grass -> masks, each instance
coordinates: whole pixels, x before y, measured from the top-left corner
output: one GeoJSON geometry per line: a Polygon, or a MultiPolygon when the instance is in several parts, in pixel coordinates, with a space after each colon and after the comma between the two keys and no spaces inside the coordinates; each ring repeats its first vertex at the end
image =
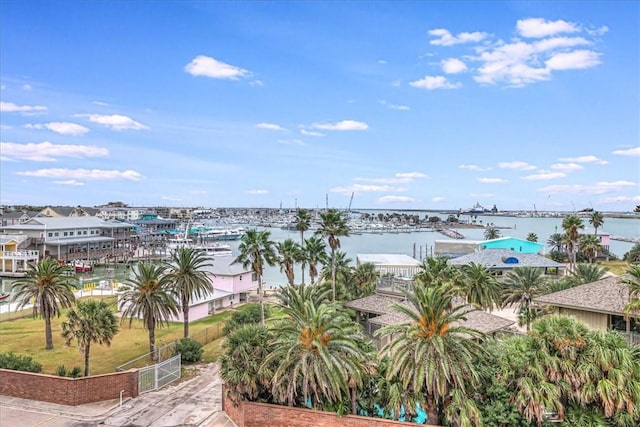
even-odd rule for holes
{"type": "MultiPolygon", "coordinates": [[[[58,366],[63,365],[69,370],[76,365],[84,370],[84,355],[78,351],[76,343],[72,342],[71,346],[67,347],[61,335],[61,324],[66,318],[66,311],[58,318],[52,318],[52,330],[54,349],[45,351],[44,319],[28,317],[7,321],[0,322],[0,352],[11,352],[28,355],[43,365],[43,373],[54,374],[58,366]]],[[[90,362],[91,375],[114,372],[116,367],[149,352],[148,333],[139,320],[134,320],[129,329],[129,319],[120,324],[120,329],[114,338],[110,347],[93,343],[91,347],[90,362]]],[[[156,347],[162,346],[183,337],[183,324],[178,322],[170,322],[168,327],[156,328],[156,347]]],[[[230,310],[190,323],[190,334],[194,334],[205,329],[210,326],[224,321],[232,315],[230,310]]],[[[113,302],[115,311],[115,297],[111,297],[106,301],[113,302]]],[[[218,350],[212,350],[212,358],[218,350]]]]}
{"type": "Polygon", "coordinates": [[[606,262],[598,262],[599,266],[605,267],[612,273],[616,275],[620,275],[625,273],[629,269],[630,265],[627,261],[619,260],[614,260],[606,262]]]}

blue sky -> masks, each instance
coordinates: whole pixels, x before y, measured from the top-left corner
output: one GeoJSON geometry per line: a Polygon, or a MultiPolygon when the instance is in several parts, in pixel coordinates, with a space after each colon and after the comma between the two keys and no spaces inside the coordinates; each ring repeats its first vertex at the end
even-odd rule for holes
{"type": "Polygon", "coordinates": [[[628,211],[640,202],[640,45],[640,3],[633,1],[571,2],[296,2],[3,1],[0,10],[0,158],[0,204],[96,205],[118,200],[135,206],[324,207],[327,194],[330,206],[345,208],[354,192],[353,208],[408,209],[465,209],[476,203],[508,209],[569,210],[591,207],[604,211],[628,211]]]}

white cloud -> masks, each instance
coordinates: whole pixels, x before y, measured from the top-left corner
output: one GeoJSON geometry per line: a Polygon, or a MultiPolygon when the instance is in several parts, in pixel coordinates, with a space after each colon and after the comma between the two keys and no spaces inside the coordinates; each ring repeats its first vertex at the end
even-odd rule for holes
{"type": "Polygon", "coordinates": [[[416,201],[413,197],[403,196],[388,195],[386,196],[380,197],[378,200],[379,203],[407,203],[414,202],[416,201]]]}
{"type": "Polygon", "coordinates": [[[453,83],[447,80],[447,78],[443,76],[426,76],[421,79],[416,81],[410,82],[409,84],[414,87],[428,90],[443,89],[455,89],[460,87],[462,83],[453,83]]]}
{"type": "Polygon", "coordinates": [[[601,63],[599,59],[600,54],[589,50],[578,50],[570,52],[563,52],[557,53],[544,62],[548,69],[553,70],[583,69],[592,67],[601,63]]]}
{"type": "Polygon", "coordinates": [[[256,195],[264,195],[269,193],[268,190],[260,189],[252,189],[246,191],[247,194],[256,195]]]}
{"type": "Polygon", "coordinates": [[[449,58],[441,61],[441,65],[444,73],[449,74],[454,74],[462,72],[467,70],[467,65],[462,61],[456,58],[449,58]]]}
{"type": "Polygon", "coordinates": [[[513,161],[509,162],[501,162],[497,165],[501,168],[507,169],[522,170],[520,171],[532,170],[536,169],[536,167],[525,162],[521,161],[513,161]]]}
{"type": "Polygon", "coordinates": [[[53,169],[42,169],[34,171],[30,171],[16,172],[17,175],[44,178],[63,178],[79,180],[120,180],[139,181],[145,178],[144,176],[137,172],[132,170],[118,171],[120,170],[105,170],[93,169],[94,170],[83,169],[51,168],[53,169]]]}
{"type": "Polygon", "coordinates": [[[516,26],[518,32],[521,36],[529,38],[540,38],[561,33],[571,33],[580,31],[579,26],[573,23],[562,20],[552,21],[548,21],[542,18],[528,18],[526,19],[518,20],[516,26]]]}
{"type": "Polygon", "coordinates": [[[138,122],[127,116],[121,115],[111,115],[89,114],[79,114],[74,117],[87,117],[89,121],[103,125],[117,131],[124,130],[145,130],[150,128],[138,122]]]}
{"type": "Polygon", "coordinates": [[[241,77],[249,75],[249,71],[217,60],[211,57],[199,55],[183,68],[184,70],[191,75],[208,77],[218,79],[227,79],[236,80],[241,77]]]}
{"type": "Polygon", "coordinates": [[[428,31],[428,34],[437,38],[429,41],[431,45],[445,46],[449,46],[457,44],[473,42],[479,42],[486,38],[489,34],[482,32],[463,32],[456,35],[452,35],[451,32],[445,29],[434,29],[428,31]]]}
{"type": "Polygon", "coordinates": [[[49,122],[51,123],[39,124],[26,124],[24,128],[37,129],[47,129],[60,134],[64,135],[77,136],[82,135],[89,132],[89,128],[74,123],[66,122],[49,122]]]}
{"type": "Polygon", "coordinates": [[[539,53],[553,50],[561,48],[565,48],[583,45],[589,45],[593,43],[581,37],[553,37],[551,38],[543,39],[535,42],[531,45],[534,51],[539,53]]]}
{"type": "Polygon", "coordinates": [[[98,101],[96,100],[92,102],[92,104],[105,107],[108,106],[109,106],[109,104],[105,102],[101,101],[98,101]]]}
{"type": "Polygon", "coordinates": [[[551,165],[551,169],[556,170],[569,172],[571,171],[575,171],[585,169],[580,164],[574,163],[556,163],[551,165]]]}
{"type": "Polygon", "coordinates": [[[603,194],[620,191],[628,187],[637,187],[639,183],[621,180],[620,181],[606,182],[601,182],[591,185],[573,184],[575,185],[553,185],[544,187],[537,190],[537,191],[549,194],[574,194],[578,193],[589,194],[603,194]]]}
{"type": "Polygon", "coordinates": [[[47,111],[47,107],[38,105],[18,105],[14,103],[10,102],[0,102],[0,112],[17,112],[24,113],[43,112],[47,111]]]}
{"type": "Polygon", "coordinates": [[[445,198],[441,196],[436,196],[432,198],[431,201],[435,203],[439,203],[445,201],[445,198]]]}
{"type": "Polygon", "coordinates": [[[333,193],[339,193],[348,195],[354,192],[400,192],[407,191],[407,189],[402,187],[395,187],[387,185],[373,185],[353,184],[353,185],[342,187],[336,187],[329,189],[333,193]]]}
{"type": "Polygon", "coordinates": [[[381,100],[380,103],[390,109],[404,111],[409,111],[411,107],[404,105],[400,105],[389,103],[385,100],[381,100]]]}
{"type": "Polygon", "coordinates": [[[64,185],[73,186],[83,186],[86,184],[85,183],[80,181],[74,180],[66,180],[62,181],[53,181],[54,184],[64,185]]]}
{"type": "Polygon", "coordinates": [[[327,130],[338,131],[366,130],[368,129],[368,125],[363,122],[351,120],[344,120],[339,122],[333,123],[317,123],[310,126],[315,129],[327,130]]]}
{"type": "Polygon", "coordinates": [[[596,156],[592,155],[588,155],[584,156],[560,158],[557,160],[562,162],[577,163],[592,163],[604,165],[608,164],[608,161],[600,159],[596,156]]]}
{"type": "Polygon", "coordinates": [[[320,132],[307,130],[306,129],[302,129],[301,128],[300,133],[306,136],[322,137],[326,135],[320,132]]]}
{"type": "Polygon", "coordinates": [[[271,130],[280,131],[285,131],[286,129],[276,124],[263,122],[256,125],[259,128],[271,130]]]}
{"type": "Polygon", "coordinates": [[[30,91],[32,90],[32,86],[29,84],[23,84],[22,89],[25,91],[30,91]]]}
{"type": "Polygon", "coordinates": [[[8,125],[0,124],[0,130],[9,130],[13,128],[13,127],[8,125]]]}
{"type": "Polygon", "coordinates": [[[621,149],[613,151],[612,154],[617,155],[627,156],[634,157],[640,157],[640,146],[638,146],[638,147],[626,149],[621,149]]]}
{"type": "Polygon", "coordinates": [[[495,197],[495,194],[493,193],[473,193],[472,192],[471,197],[478,198],[490,198],[495,197]]]}
{"type": "Polygon", "coordinates": [[[521,179],[526,180],[532,181],[543,180],[548,180],[561,178],[566,177],[566,174],[562,172],[540,171],[537,173],[533,174],[522,177],[521,179]]]}
{"type": "Polygon", "coordinates": [[[381,65],[387,64],[387,61],[382,59],[381,59],[377,61],[378,63],[379,64],[383,64],[381,65]]]}
{"type": "Polygon", "coordinates": [[[98,157],[105,157],[109,155],[107,148],[83,145],[60,145],[49,142],[20,144],[5,142],[0,142],[0,151],[4,157],[15,160],[19,159],[32,161],[51,162],[56,161],[58,157],[75,158],[98,157]]]}
{"type": "Polygon", "coordinates": [[[462,164],[458,166],[460,167],[458,168],[481,172],[493,170],[492,169],[491,167],[483,168],[479,166],[473,164],[465,165],[467,164],[462,164]]]}
{"type": "Polygon", "coordinates": [[[487,183],[491,184],[498,183],[505,183],[508,181],[506,180],[501,178],[497,178],[481,177],[482,178],[477,178],[477,181],[483,183],[487,183]]]}
{"type": "Polygon", "coordinates": [[[253,80],[249,82],[249,85],[257,87],[260,87],[264,86],[264,85],[263,81],[259,80],[253,80]]]}
{"type": "Polygon", "coordinates": [[[425,174],[420,172],[407,172],[405,173],[397,173],[396,172],[395,177],[400,178],[407,178],[414,179],[421,178],[425,178],[429,177],[425,174]]]}

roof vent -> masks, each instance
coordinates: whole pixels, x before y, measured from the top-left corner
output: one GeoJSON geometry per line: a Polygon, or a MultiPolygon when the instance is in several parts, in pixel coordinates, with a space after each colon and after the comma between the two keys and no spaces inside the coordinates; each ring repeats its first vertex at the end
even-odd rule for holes
{"type": "Polygon", "coordinates": [[[503,257],[502,259],[503,263],[508,264],[518,264],[519,262],[519,260],[515,257],[503,257]]]}

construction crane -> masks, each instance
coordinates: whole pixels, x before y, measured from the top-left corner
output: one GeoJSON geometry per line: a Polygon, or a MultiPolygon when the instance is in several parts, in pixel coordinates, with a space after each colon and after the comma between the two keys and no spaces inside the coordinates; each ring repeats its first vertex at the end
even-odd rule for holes
{"type": "Polygon", "coordinates": [[[347,214],[349,214],[351,213],[351,209],[354,196],[354,192],[352,192],[348,207],[347,212],[347,214]]]}

